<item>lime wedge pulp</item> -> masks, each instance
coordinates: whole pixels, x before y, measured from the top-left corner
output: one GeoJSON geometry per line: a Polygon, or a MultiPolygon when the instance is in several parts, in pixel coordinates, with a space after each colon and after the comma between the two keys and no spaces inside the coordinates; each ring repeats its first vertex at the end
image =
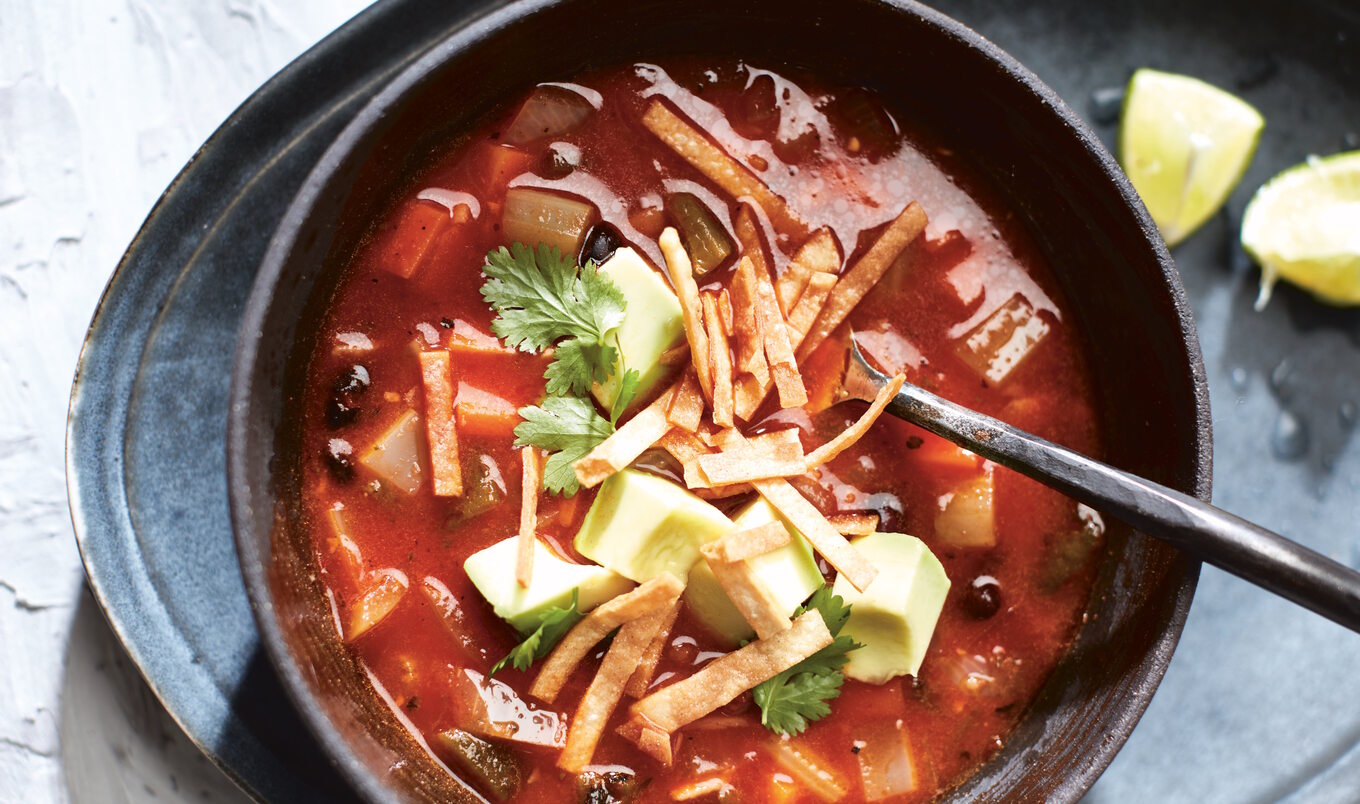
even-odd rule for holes
{"type": "Polygon", "coordinates": [[[1118,141],[1119,160],[1168,244],[1175,245],[1200,226],[1221,207],[1240,180],[1255,151],[1265,121],[1257,111],[1238,97],[1192,77],[1141,68],[1133,74],[1126,91],[1118,141]]]}
{"type": "Polygon", "coordinates": [[[1258,189],[1245,211],[1240,238],[1244,249],[1261,265],[1262,273],[1258,310],[1267,302],[1276,279],[1283,278],[1307,290],[1323,300],[1338,305],[1360,305],[1360,150],[1310,160],[1284,171],[1258,189]]]}

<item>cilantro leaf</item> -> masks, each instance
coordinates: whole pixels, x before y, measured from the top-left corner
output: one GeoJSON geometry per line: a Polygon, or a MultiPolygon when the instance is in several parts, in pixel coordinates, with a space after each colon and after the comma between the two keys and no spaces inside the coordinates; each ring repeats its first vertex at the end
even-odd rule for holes
{"type": "Polygon", "coordinates": [[[564,339],[545,375],[549,394],[584,394],[593,382],[606,381],[618,356],[610,335],[624,320],[625,300],[621,290],[589,260],[583,267],[556,249],[540,244],[536,250],[517,242],[507,250],[505,246],[489,252],[483,270],[488,278],[480,292],[497,314],[491,325],[493,332],[511,346],[527,352],[543,350],[564,339]]]}
{"type": "Polygon", "coordinates": [[[850,608],[841,597],[833,594],[829,586],[822,585],[796,613],[795,617],[811,610],[818,610],[833,638],[833,642],[792,667],[754,687],[753,696],[762,713],[762,724],[780,734],[799,734],[811,723],[824,717],[831,711],[828,702],[838,696],[844,679],[842,668],[848,660],[848,652],[862,646],[850,637],[838,635],[850,614],[850,608]]]}
{"type": "Polygon", "coordinates": [[[544,465],[543,486],[550,492],[572,497],[580,487],[571,465],[614,432],[614,425],[599,415],[590,399],[577,396],[549,396],[538,406],[529,406],[518,410],[524,421],[515,427],[515,447],[533,446],[552,453],[544,465]]]}
{"type": "Polygon", "coordinates": [[[640,373],[636,370],[626,370],[621,377],[615,399],[610,411],[610,422],[616,425],[619,418],[636,396],[640,382],[640,373]]]}
{"type": "Polygon", "coordinates": [[[533,662],[546,656],[572,627],[585,616],[578,610],[579,588],[574,588],[568,608],[550,607],[544,614],[537,629],[517,645],[491,668],[489,675],[493,675],[510,665],[521,671],[527,670],[533,662]]]}

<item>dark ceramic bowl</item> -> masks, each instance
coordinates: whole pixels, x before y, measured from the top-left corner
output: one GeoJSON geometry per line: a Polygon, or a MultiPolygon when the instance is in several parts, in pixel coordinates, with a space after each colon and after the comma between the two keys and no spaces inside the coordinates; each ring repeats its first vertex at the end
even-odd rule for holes
{"type": "MultiPolygon", "coordinates": [[[[675,55],[729,55],[764,64],[793,63],[812,68],[831,83],[867,85],[974,164],[1028,224],[1051,263],[1087,339],[1112,464],[1207,499],[1210,479],[1210,418],[1198,344],[1179,278],[1156,230],[1116,163],[1072,112],[1037,78],[973,31],[921,5],[873,0],[747,0],[738,12],[728,0],[530,0],[511,4],[469,25],[425,54],[371,102],[338,137],[307,180],[276,232],[246,310],[233,379],[227,444],[231,512],[247,587],[268,653],[294,702],[329,756],[363,797],[372,801],[471,799],[414,741],[341,645],[317,580],[306,534],[298,526],[297,460],[298,402],[317,324],[357,237],[434,147],[533,85],[595,67],[675,55]]],[[[1143,713],[1171,658],[1192,597],[1199,564],[1140,534],[1116,532],[1088,607],[1087,624],[1001,751],[952,793],[971,800],[1077,800],[1107,766],[1143,713]]]]}

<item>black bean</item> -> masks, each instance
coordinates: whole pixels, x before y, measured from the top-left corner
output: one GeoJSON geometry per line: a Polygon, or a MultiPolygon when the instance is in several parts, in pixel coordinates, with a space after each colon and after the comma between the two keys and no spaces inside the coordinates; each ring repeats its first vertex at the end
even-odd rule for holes
{"type": "Polygon", "coordinates": [[[983,575],[975,578],[964,594],[963,603],[966,613],[978,620],[990,619],[999,610],[1001,603],[1001,591],[999,582],[992,576],[983,575]]]}
{"type": "Polygon", "coordinates": [[[349,442],[343,439],[333,438],[328,440],[324,453],[326,464],[332,475],[340,482],[347,482],[353,478],[354,472],[353,447],[349,442]]]}
{"type": "Polygon", "coordinates": [[[372,383],[368,370],[363,365],[355,364],[336,378],[332,385],[332,396],[326,401],[325,416],[328,426],[332,429],[339,429],[352,423],[358,418],[360,411],[360,399],[372,383]]]}
{"type": "Polygon", "coordinates": [[[604,262],[622,245],[622,239],[617,231],[611,225],[600,223],[591,228],[584,242],[581,258],[582,263],[588,260],[592,260],[597,264],[604,262]]]}

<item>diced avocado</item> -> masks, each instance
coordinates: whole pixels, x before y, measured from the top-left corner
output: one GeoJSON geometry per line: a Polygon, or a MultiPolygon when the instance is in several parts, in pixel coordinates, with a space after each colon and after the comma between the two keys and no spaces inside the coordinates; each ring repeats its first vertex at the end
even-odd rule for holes
{"type": "Polygon", "coordinates": [[[733,523],[716,508],[673,482],[628,468],[607,479],[602,485],[575,539],[577,552],[640,584],[667,570],[680,578],[685,578],[700,556],[699,547],[733,529],[733,523]]]}
{"type": "MultiPolygon", "coordinates": [[[[796,530],[789,528],[792,538],[791,544],[749,560],[750,564],[762,582],[769,588],[785,612],[790,615],[824,582],[809,544],[796,530]]],[[[717,581],[706,560],[701,558],[691,571],[684,596],[686,607],[711,631],[732,646],[754,636],[754,631],[731,602],[717,581]]],[[[740,510],[733,518],[734,530],[743,530],[782,520],[766,500],[758,498],[740,510]]]]}
{"type": "Polygon", "coordinates": [[[844,672],[849,677],[870,683],[882,683],[898,675],[917,675],[951,584],[940,562],[922,541],[914,537],[896,533],[874,533],[856,540],[852,543],[879,571],[876,577],[862,593],[843,576],[837,578],[832,591],[851,606],[851,614],[841,633],[851,636],[864,646],[851,652],[844,672]]]}
{"type": "MultiPolygon", "coordinates": [[[[669,373],[669,368],[660,362],[661,355],[676,345],[683,332],[682,312],[677,297],[660,274],[632,249],[625,247],[618,250],[600,266],[600,271],[609,277],[623,294],[626,304],[625,319],[616,331],[622,367],[640,372],[640,381],[636,398],[643,399],[653,387],[669,373]]],[[[592,394],[606,410],[611,408],[616,397],[623,372],[617,364],[608,381],[592,387],[592,394]]]]}
{"type": "Polygon", "coordinates": [[[524,634],[537,628],[544,613],[551,607],[566,608],[570,603],[573,589],[579,589],[578,608],[584,612],[630,589],[633,585],[628,580],[601,566],[572,564],[557,557],[540,542],[535,543],[533,569],[529,588],[519,587],[515,575],[517,549],[516,537],[510,537],[472,555],[464,562],[464,569],[475,587],[493,607],[494,612],[524,634]]]}

